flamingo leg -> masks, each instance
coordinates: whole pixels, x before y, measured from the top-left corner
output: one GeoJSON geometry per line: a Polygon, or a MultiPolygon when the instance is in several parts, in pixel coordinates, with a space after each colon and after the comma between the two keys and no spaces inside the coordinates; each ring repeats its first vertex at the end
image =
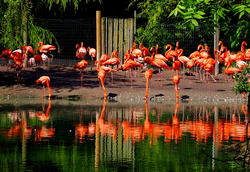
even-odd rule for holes
{"type": "Polygon", "coordinates": [[[217,81],[210,73],[207,74],[209,74],[211,78],[210,79],[212,78],[214,81],[214,82],[218,82],[217,81]]]}
{"type": "Polygon", "coordinates": [[[176,98],[179,98],[178,89],[178,84],[176,84],[175,87],[176,94],[176,98]]]}
{"type": "Polygon", "coordinates": [[[106,91],[104,84],[104,79],[102,78],[100,78],[101,83],[104,93],[104,98],[108,97],[107,96],[106,91]]]}
{"type": "Polygon", "coordinates": [[[161,73],[160,72],[160,67],[159,69],[158,76],[157,85],[155,86],[159,86],[159,82],[161,73]]]}
{"type": "Polygon", "coordinates": [[[93,62],[93,57],[91,55],[92,61],[91,66],[91,70],[92,72],[93,62]]]}
{"type": "Polygon", "coordinates": [[[148,91],[149,79],[147,77],[146,88],[146,94],[145,96],[147,99],[148,95],[148,91]]]}
{"type": "Polygon", "coordinates": [[[131,76],[131,88],[133,88],[132,83],[132,73],[131,76]]]}
{"type": "Polygon", "coordinates": [[[191,80],[191,73],[189,68],[190,80],[189,84],[190,83],[192,83],[191,80]]]}
{"type": "Polygon", "coordinates": [[[44,97],[45,91],[45,85],[43,85],[42,93],[43,93],[42,97],[44,97]]]}
{"type": "Polygon", "coordinates": [[[80,69],[81,79],[81,88],[82,86],[83,74],[82,69],[80,69]]]}

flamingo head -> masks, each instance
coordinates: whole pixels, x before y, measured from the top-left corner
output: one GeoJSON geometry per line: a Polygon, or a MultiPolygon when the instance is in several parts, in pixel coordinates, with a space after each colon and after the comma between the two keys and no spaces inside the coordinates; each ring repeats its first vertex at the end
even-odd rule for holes
{"type": "Polygon", "coordinates": [[[223,45],[223,42],[221,41],[219,41],[218,46],[223,45]]]}
{"type": "Polygon", "coordinates": [[[169,44],[167,44],[165,49],[167,49],[172,46],[169,44]]]}
{"type": "Polygon", "coordinates": [[[130,56],[130,54],[125,54],[124,57],[124,59],[128,59],[130,56]]]}
{"type": "Polygon", "coordinates": [[[133,47],[135,48],[136,47],[136,43],[134,41],[133,43],[133,47]]]}
{"type": "Polygon", "coordinates": [[[200,50],[203,46],[202,45],[198,45],[197,50],[200,50]]]}
{"type": "Polygon", "coordinates": [[[179,42],[177,40],[176,45],[177,49],[179,46],[179,42]]]}
{"type": "Polygon", "coordinates": [[[76,48],[80,47],[79,46],[79,44],[76,44],[76,48]]]}
{"type": "Polygon", "coordinates": [[[247,44],[244,40],[242,43],[242,47],[243,45],[247,46],[247,44]]]}
{"type": "Polygon", "coordinates": [[[38,44],[39,48],[42,44],[42,43],[41,40],[38,44]]]}
{"type": "Polygon", "coordinates": [[[88,52],[90,49],[90,47],[88,47],[87,50],[88,52]]]}
{"type": "Polygon", "coordinates": [[[143,47],[143,44],[141,43],[140,42],[139,47],[143,47]]]}

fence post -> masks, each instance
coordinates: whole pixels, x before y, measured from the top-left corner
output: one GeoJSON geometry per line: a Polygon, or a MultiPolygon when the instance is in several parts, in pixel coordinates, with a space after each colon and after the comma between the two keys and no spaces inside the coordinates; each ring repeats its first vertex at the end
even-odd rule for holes
{"type": "MultiPolygon", "coordinates": [[[[219,35],[219,28],[218,27],[214,27],[215,32],[214,35],[214,49],[218,49],[219,35]]],[[[219,64],[217,63],[215,63],[215,70],[214,71],[215,75],[218,75],[219,73],[219,64]]],[[[216,20],[216,14],[214,14],[214,20],[216,20]]],[[[217,59],[220,59],[218,57],[218,53],[216,53],[217,59]]]]}
{"type": "Polygon", "coordinates": [[[101,42],[102,44],[101,37],[101,11],[96,11],[96,49],[97,53],[96,57],[97,61],[100,61],[101,51],[102,53],[101,46],[101,42]]]}
{"type": "Polygon", "coordinates": [[[102,53],[100,54],[107,54],[107,17],[102,17],[102,27],[101,25],[102,29],[102,53]]]}

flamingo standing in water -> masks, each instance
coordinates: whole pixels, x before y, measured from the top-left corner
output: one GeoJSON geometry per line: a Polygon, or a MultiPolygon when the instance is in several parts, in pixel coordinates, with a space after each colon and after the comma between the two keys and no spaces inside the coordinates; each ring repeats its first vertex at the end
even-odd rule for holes
{"type": "Polygon", "coordinates": [[[104,84],[104,82],[107,72],[114,72],[114,69],[108,68],[110,67],[103,66],[99,66],[99,61],[95,61],[95,63],[97,66],[96,71],[97,69],[98,75],[98,79],[100,80],[104,93],[104,98],[106,99],[107,96],[106,91],[104,84]]]}
{"type": "Polygon", "coordinates": [[[42,89],[43,93],[43,97],[44,96],[45,90],[45,84],[46,84],[49,91],[49,100],[51,98],[51,94],[50,83],[50,77],[48,76],[44,76],[40,77],[37,81],[36,79],[37,85],[40,81],[43,85],[43,91],[42,89]]]}
{"type": "Polygon", "coordinates": [[[88,62],[87,61],[83,59],[83,60],[79,62],[74,66],[73,67],[74,70],[76,70],[76,68],[80,69],[81,79],[81,88],[82,86],[83,72],[86,67],[87,69],[88,62]]]}
{"type": "Polygon", "coordinates": [[[175,84],[176,98],[179,98],[178,89],[178,85],[180,81],[180,76],[179,75],[175,75],[174,77],[173,75],[173,83],[175,84]]]}
{"type": "Polygon", "coordinates": [[[147,99],[148,95],[148,91],[149,83],[149,79],[153,78],[152,77],[153,71],[151,70],[146,70],[145,74],[146,82],[146,95],[145,96],[147,99]]]}

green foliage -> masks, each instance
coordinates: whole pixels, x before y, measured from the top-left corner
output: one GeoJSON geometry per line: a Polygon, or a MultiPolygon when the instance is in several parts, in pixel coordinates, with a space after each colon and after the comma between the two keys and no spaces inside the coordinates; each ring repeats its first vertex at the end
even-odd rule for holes
{"type": "Polygon", "coordinates": [[[246,93],[250,91],[250,86],[249,79],[250,71],[249,62],[247,66],[245,69],[243,69],[241,73],[235,73],[235,77],[234,81],[236,81],[236,85],[233,88],[233,89],[236,93],[236,94],[240,93],[241,95],[244,91],[246,93]]]}
{"type": "Polygon", "coordinates": [[[23,45],[25,41],[23,37],[24,32],[26,23],[27,23],[28,27],[28,38],[29,36],[28,44],[34,47],[38,47],[38,42],[41,41],[44,43],[50,43],[55,42],[56,46],[57,44],[58,49],[60,49],[59,45],[55,37],[52,32],[45,28],[37,27],[33,21],[33,17],[31,13],[33,6],[32,2],[30,1],[21,0],[13,1],[9,0],[11,1],[1,2],[0,12],[1,21],[0,19],[0,24],[1,32],[0,30],[1,39],[0,37],[1,48],[9,48],[13,50],[18,49],[23,45]]]}
{"type": "Polygon", "coordinates": [[[141,26],[138,30],[138,38],[142,43],[146,37],[153,36],[156,32],[161,38],[164,34],[164,31],[161,30],[161,27],[156,26],[171,24],[177,24],[183,28],[190,28],[193,32],[197,26],[205,26],[207,30],[206,33],[211,34],[215,33],[214,27],[218,27],[226,34],[230,32],[228,25],[239,25],[238,31],[230,35],[231,45],[232,49],[240,45],[239,39],[245,38],[249,35],[250,1],[217,0],[176,0],[168,0],[166,1],[162,0],[158,1],[148,0],[143,0],[139,2],[135,0],[129,5],[131,6],[137,3],[138,9],[142,11],[138,14],[138,18],[144,18],[148,20],[147,25],[145,26],[141,26]],[[142,31],[145,30],[145,33],[142,31]]]}
{"type": "MultiPolygon", "coordinates": [[[[47,6],[49,9],[50,11],[52,7],[55,6],[59,6],[60,10],[61,11],[65,11],[65,10],[68,4],[69,5],[73,4],[73,5],[76,11],[77,9],[78,11],[78,4],[81,3],[81,0],[42,0],[41,3],[47,4],[47,6]]],[[[86,4],[87,3],[91,0],[86,0],[86,4]]],[[[102,0],[99,0],[100,5],[102,2],[102,0]]],[[[98,0],[93,0],[93,2],[97,1],[98,0]]]]}

